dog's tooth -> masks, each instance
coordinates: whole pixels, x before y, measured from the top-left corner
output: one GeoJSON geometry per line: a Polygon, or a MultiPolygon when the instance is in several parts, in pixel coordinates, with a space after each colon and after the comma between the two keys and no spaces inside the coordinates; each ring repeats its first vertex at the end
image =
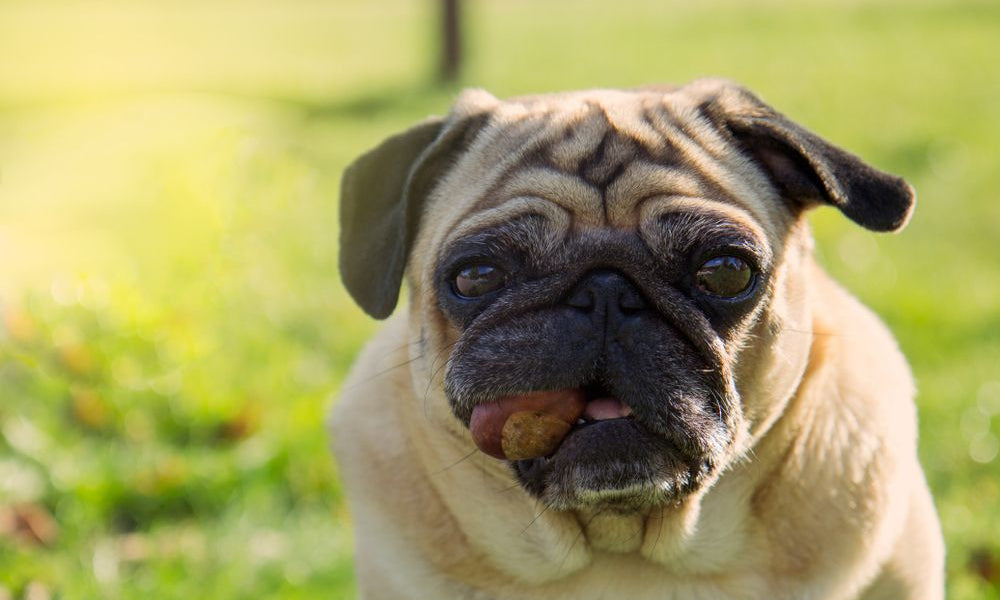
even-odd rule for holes
{"type": "Polygon", "coordinates": [[[576,421],[576,425],[579,425],[584,424],[587,422],[582,418],[580,418],[576,421]]]}

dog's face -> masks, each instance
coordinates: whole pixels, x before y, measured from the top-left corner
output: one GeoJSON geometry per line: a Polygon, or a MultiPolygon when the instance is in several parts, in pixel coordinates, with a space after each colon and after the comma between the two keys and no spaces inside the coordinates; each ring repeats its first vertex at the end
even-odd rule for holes
{"type": "Polygon", "coordinates": [[[598,502],[624,508],[647,503],[659,504],[692,490],[719,466],[741,425],[741,410],[732,375],[735,350],[744,340],[746,327],[767,297],[771,254],[766,239],[736,211],[717,210],[698,202],[670,201],[670,191],[658,200],[648,199],[638,223],[604,226],[599,206],[573,209],[559,223],[525,208],[514,217],[457,237],[443,249],[435,276],[437,302],[457,337],[444,376],[446,393],[456,416],[467,424],[473,407],[500,397],[536,390],[583,389],[589,407],[552,456],[513,462],[514,471],[524,487],[558,508],[598,502]]]}
{"type": "Polygon", "coordinates": [[[821,201],[835,205],[856,222],[875,230],[894,230],[906,223],[914,198],[904,181],[875,170],[787,120],[740,87],[720,81],[700,81],[683,88],[585,92],[501,102],[482,92],[465,93],[448,120],[427,122],[362,157],[344,178],[342,270],[349,289],[368,312],[383,318],[395,305],[404,266],[408,258],[413,326],[427,386],[464,428],[477,407],[509,396],[547,390],[581,390],[587,402],[585,411],[550,455],[509,463],[522,487],[556,509],[592,507],[631,511],[678,501],[707,485],[750,446],[756,430],[780,411],[807,359],[811,324],[807,300],[809,237],[801,218],[804,209],[821,201]]]}

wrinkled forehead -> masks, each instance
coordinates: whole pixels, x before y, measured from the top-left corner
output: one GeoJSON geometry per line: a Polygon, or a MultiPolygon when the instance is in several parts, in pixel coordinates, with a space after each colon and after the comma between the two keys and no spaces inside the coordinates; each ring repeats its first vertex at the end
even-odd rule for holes
{"type": "Polygon", "coordinates": [[[715,212],[758,231],[761,237],[775,241],[789,224],[782,219],[775,191],[760,168],[749,160],[697,102],[675,92],[598,90],[493,102],[487,122],[435,190],[429,209],[433,214],[429,222],[441,225],[433,245],[439,248],[456,239],[526,213],[542,214],[560,229],[587,228],[641,229],[644,222],[669,212],[694,210],[715,212]]]}

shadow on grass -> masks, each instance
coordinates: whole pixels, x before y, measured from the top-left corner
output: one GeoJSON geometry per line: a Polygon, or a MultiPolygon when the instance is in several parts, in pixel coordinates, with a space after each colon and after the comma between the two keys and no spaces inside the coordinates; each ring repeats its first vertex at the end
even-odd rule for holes
{"type": "Polygon", "coordinates": [[[449,105],[462,86],[424,84],[422,85],[387,87],[363,92],[349,97],[325,99],[315,99],[287,96],[247,96],[248,99],[267,101],[297,113],[307,120],[346,119],[368,120],[380,118],[399,113],[411,113],[430,106],[439,112],[449,105]]]}

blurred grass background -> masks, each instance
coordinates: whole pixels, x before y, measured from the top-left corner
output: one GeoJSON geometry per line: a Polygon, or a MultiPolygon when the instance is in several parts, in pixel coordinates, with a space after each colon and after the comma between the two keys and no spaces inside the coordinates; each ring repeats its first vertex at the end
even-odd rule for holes
{"type": "MultiPolygon", "coordinates": [[[[458,87],[435,86],[437,5],[430,0],[148,0],[0,0],[0,598],[348,598],[354,596],[350,530],[321,422],[354,354],[375,326],[346,298],[336,274],[336,207],[339,172],[359,152],[427,114],[444,112],[458,87]]],[[[468,54],[462,84],[486,87],[499,96],[571,88],[685,81],[705,74],[739,79],[795,119],[880,166],[908,177],[921,194],[916,216],[902,236],[879,236],[860,230],[829,209],[813,216],[823,264],[888,321],[913,365],[920,389],[921,454],[942,518],[948,545],[949,598],[1000,598],[1000,166],[1000,5],[993,0],[791,0],[735,1],[474,0],[466,3],[468,54]]]]}

